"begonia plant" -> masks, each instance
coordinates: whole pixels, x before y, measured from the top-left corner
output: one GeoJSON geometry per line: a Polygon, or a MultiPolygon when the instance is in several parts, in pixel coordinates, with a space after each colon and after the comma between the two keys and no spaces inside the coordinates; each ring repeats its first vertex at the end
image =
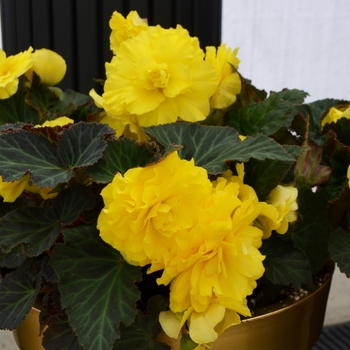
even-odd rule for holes
{"type": "Polygon", "coordinates": [[[159,337],[162,332],[171,338],[181,337],[181,350],[206,349],[224,332],[238,324],[243,317],[250,317],[255,308],[282,297],[279,293],[283,288],[307,289],[313,286],[313,278],[331,259],[350,277],[349,187],[350,143],[350,101],[326,99],[305,104],[306,92],[295,89],[267,93],[239,74],[238,50],[225,46],[201,48],[199,40],[181,26],[167,29],[149,25],[134,10],[125,18],[115,11],[110,19],[112,60],[106,63],[106,74],[100,94],[92,89],[88,96],[72,90],[63,91],[56,86],[66,73],[65,59],[49,49],[32,49],[7,57],[3,50],[0,55],[0,328],[14,330],[20,325],[33,305],[41,309],[40,321],[44,349],[102,349],[170,349],[159,337]]]}

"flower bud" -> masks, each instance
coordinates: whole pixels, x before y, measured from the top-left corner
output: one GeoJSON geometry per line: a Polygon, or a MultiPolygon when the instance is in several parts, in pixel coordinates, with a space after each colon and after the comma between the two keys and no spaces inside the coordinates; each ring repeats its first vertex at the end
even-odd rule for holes
{"type": "MultiPolygon", "coordinates": [[[[57,85],[64,77],[67,69],[66,63],[62,56],[53,51],[46,49],[38,49],[33,54],[33,65],[32,69],[40,78],[43,84],[51,86],[57,85]]],[[[30,78],[32,77],[31,71],[29,74],[30,78]]]]}

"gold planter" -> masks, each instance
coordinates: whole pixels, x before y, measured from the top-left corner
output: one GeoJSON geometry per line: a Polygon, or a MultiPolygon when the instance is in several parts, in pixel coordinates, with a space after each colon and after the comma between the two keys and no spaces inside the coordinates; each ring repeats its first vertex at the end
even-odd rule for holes
{"type": "MultiPolygon", "coordinates": [[[[213,344],[212,350],[310,350],[316,342],[322,330],[327,302],[334,266],[333,264],[329,266],[329,274],[323,283],[314,287],[307,295],[299,300],[288,298],[284,301],[270,306],[262,315],[245,320],[240,324],[230,328],[216,340],[213,344]]],[[[39,310],[33,308],[23,323],[14,332],[14,336],[17,344],[21,350],[42,350],[41,339],[39,335],[39,310]]],[[[169,344],[172,350],[179,350],[179,340],[171,339],[162,334],[157,339],[169,344]]]]}
{"type": "MultiPolygon", "coordinates": [[[[213,343],[211,350],[310,350],[317,341],[322,331],[324,319],[331,282],[335,264],[331,263],[326,267],[329,273],[321,285],[317,285],[298,301],[293,298],[287,298],[282,302],[271,305],[263,311],[262,315],[254,317],[244,320],[239,324],[228,329],[213,343]]],[[[171,350],[180,350],[180,340],[169,339],[163,332],[157,339],[164,342],[171,346],[171,350]]]]}
{"type": "Polygon", "coordinates": [[[44,347],[42,345],[42,336],[38,333],[40,333],[39,320],[40,310],[32,306],[31,310],[25,319],[17,329],[13,331],[14,338],[18,347],[22,350],[44,350],[44,347]]]}

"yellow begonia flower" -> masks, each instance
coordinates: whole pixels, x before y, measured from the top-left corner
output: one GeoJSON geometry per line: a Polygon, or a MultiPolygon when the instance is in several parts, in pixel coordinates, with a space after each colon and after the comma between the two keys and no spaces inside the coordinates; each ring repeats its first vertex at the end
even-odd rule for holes
{"type": "Polygon", "coordinates": [[[29,177],[30,176],[26,175],[21,178],[12,182],[7,182],[3,181],[2,177],[0,175],[0,196],[3,197],[4,202],[14,202],[22,193],[25,189],[27,185],[29,180],[29,177]]]}
{"type": "Polygon", "coordinates": [[[236,101],[236,96],[240,93],[242,86],[240,77],[237,71],[240,60],[237,58],[238,48],[236,48],[233,52],[231,48],[227,48],[224,43],[217,48],[211,46],[206,48],[206,53],[205,60],[211,64],[216,70],[219,82],[218,86],[210,101],[211,107],[217,109],[221,109],[226,108],[231,105],[236,101]]]}
{"type": "Polygon", "coordinates": [[[106,186],[101,193],[105,206],[98,219],[98,227],[102,239],[120,251],[126,260],[131,264],[143,266],[150,263],[154,264],[153,269],[162,269],[169,258],[171,252],[176,246],[175,238],[182,232],[187,232],[193,225],[198,216],[202,200],[211,193],[211,186],[207,173],[203,168],[195,166],[193,161],[180,160],[176,151],[158,163],[144,168],[134,168],[127,171],[124,176],[117,174],[111,183],[106,186]]]}
{"type": "Polygon", "coordinates": [[[122,125],[126,124],[125,116],[131,116],[138,119],[136,124],[132,119],[129,123],[142,127],[176,122],[180,118],[185,121],[196,122],[205,119],[210,111],[210,104],[209,100],[215,91],[218,83],[216,72],[210,64],[204,61],[204,53],[200,48],[198,39],[190,37],[188,31],[179,26],[175,28],[165,29],[158,27],[148,27],[148,31],[141,31],[134,39],[123,41],[119,46],[118,55],[113,57],[112,61],[106,64],[106,73],[107,79],[104,86],[103,101],[103,106],[106,112],[115,119],[122,119],[122,125]]]}
{"type": "Polygon", "coordinates": [[[21,52],[15,55],[6,57],[6,53],[0,49],[0,99],[6,99],[13,95],[17,92],[19,79],[18,78],[29,70],[32,66],[33,62],[32,53],[31,53],[33,49],[30,47],[27,51],[21,52]]]}
{"type": "Polygon", "coordinates": [[[202,205],[201,214],[197,224],[188,232],[179,234],[176,239],[177,249],[173,251],[173,257],[164,268],[163,275],[156,281],[160,284],[170,284],[170,310],[166,319],[161,320],[162,327],[166,323],[164,331],[170,336],[177,337],[176,331],[182,327],[184,320],[178,317],[182,314],[188,324],[191,338],[195,341],[205,343],[214,341],[218,335],[231,325],[240,322],[237,313],[249,317],[250,312],[246,304],[246,298],[256,287],[256,280],[264,274],[264,268],[262,262],[264,258],[258,250],[262,242],[262,231],[253,225],[261,210],[261,206],[254,190],[250,186],[243,184],[244,171],[243,165],[239,164],[236,169],[239,175],[235,176],[229,171],[214,181],[212,193],[202,205]],[[227,313],[227,318],[222,320],[227,313]]]}
{"type": "Polygon", "coordinates": [[[70,124],[74,124],[74,120],[70,118],[63,116],[64,117],[60,117],[54,120],[49,120],[45,121],[42,125],[35,125],[35,128],[45,127],[49,127],[62,126],[70,124]]]}
{"type": "Polygon", "coordinates": [[[298,205],[297,201],[298,193],[298,189],[292,186],[285,186],[279,185],[271,191],[267,199],[267,203],[268,203],[276,208],[278,212],[278,219],[279,225],[276,229],[276,233],[283,234],[288,231],[289,223],[296,222],[298,215],[297,216],[298,205]]]}
{"type": "Polygon", "coordinates": [[[109,25],[111,29],[110,42],[110,47],[113,53],[117,54],[120,43],[126,40],[134,37],[138,35],[142,31],[147,29],[147,20],[141,19],[136,11],[130,11],[126,18],[121,14],[115,10],[109,22],[109,25]]]}
{"type": "Polygon", "coordinates": [[[27,72],[26,76],[31,82],[32,78],[32,73],[33,71],[39,76],[42,83],[49,86],[53,86],[58,84],[64,77],[66,73],[67,67],[66,63],[62,56],[55,52],[51,50],[43,48],[44,49],[38,49],[32,54],[33,58],[33,64],[32,69],[27,72]]]}
{"type": "Polygon", "coordinates": [[[344,118],[350,119],[350,107],[345,108],[341,109],[338,109],[334,107],[332,107],[329,111],[325,118],[321,121],[321,127],[322,129],[325,125],[325,124],[329,123],[329,124],[333,122],[336,123],[339,119],[344,118]]]}

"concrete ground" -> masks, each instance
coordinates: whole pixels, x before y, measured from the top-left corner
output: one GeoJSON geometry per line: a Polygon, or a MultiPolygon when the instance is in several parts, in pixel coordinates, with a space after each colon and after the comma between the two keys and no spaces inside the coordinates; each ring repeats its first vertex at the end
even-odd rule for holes
{"type": "MultiPolygon", "coordinates": [[[[337,268],[334,274],[327,308],[325,320],[325,325],[335,324],[350,321],[350,277],[348,280],[345,275],[341,273],[337,268]]],[[[8,331],[0,331],[0,350],[18,350],[18,349],[13,338],[12,332],[8,331]]]]}

